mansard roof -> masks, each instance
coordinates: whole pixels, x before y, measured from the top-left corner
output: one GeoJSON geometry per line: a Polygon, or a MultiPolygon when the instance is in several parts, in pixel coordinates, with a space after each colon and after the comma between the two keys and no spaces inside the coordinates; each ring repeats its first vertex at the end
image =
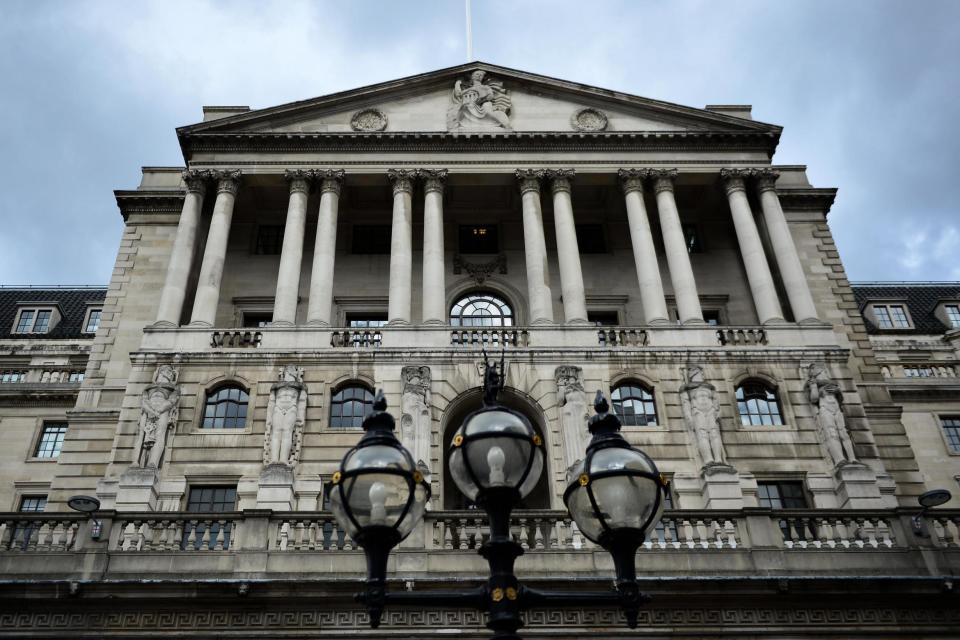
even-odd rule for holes
{"type": "Polygon", "coordinates": [[[0,339],[32,339],[36,340],[53,339],[93,338],[91,334],[83,332],[83,324],[88,306],[104,302],[107,287],[53,288],[25,288],[0,288],[0,339]],[[13,334],[14,325],[19,308],[30,307],[56,307],[61,315],[61,319],[49,332],[41,334],[13,334]]]}
{"type": "Polygon", "coordinates": [[[235,106],[221,112],[232,115],[178,128],[178,137],[188,162],[193,151],[231,149],[254,146],[282,149],[350,148],[361,144],[367,150],[390,149],[396,143],[443,146],[444,150],[458,150],[470,145],[486,144],[485,150],[514,149],[517,145],[576,140],[579,145],[659,146],[670,147],[731,143],[759,147],[773,155],[782,127],[730,114],[729,108],[699,109],[480,62],[475,62],[273,107],[242,112],[235,106]],[[480,69],[490,80],[502,83],[516,103],[526,99],[527,109],[514,109],[510,117],[517,123],[508,130],[454,133],[447,130],[445,114],[455,82],[480,69]],[[609,126],[599,130],[584,130],[570,122],[581,109],[596,109],[609,116],[609,126]],[[359,130],[350,124],[352,117],[366,110],[382,114],[384,126],[381,130],[359,130]]]}
{"type": "MultiPolygon", "coordinates": [[[[934,334],[941,334],[953,328],[945,326],[935,314],[939,304],[944,301],[960,301],[960,282],[938,282],[922,283],[900,282],[867,282],[851,284],[858,305],[862,311],[869,302],[881,303],[888,302],[904,304],[908,310],[914,326],[910,330],[898,329],[895,333],[934,334]]],[[[869,333],[881,333],[868,314],[864,314],[865,324],[869,333]]]]}

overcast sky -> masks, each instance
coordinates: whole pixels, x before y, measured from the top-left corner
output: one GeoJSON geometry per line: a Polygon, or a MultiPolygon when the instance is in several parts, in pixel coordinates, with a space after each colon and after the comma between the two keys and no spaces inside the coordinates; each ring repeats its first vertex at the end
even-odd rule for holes
{"type": "MultiPolygon", "coordinates": [[[[492,63],[687,105],[750,103],[755,118],[785,126],[775,162],[807,165],[813,185],[841,189],[829,219],[851,279],[960,280],[960,107],[960,1],[645,1],[473,0],[474,58],[492,63]]],[[[201,105],[248,105],[258,109],[466,62],[463,0],[408,1],[158,1],[0,0],[0,284],[107,284],[123,224],[111,191],[137,187],[141,166],[183,165],[173,128],[201,120],[201,105]]]]}

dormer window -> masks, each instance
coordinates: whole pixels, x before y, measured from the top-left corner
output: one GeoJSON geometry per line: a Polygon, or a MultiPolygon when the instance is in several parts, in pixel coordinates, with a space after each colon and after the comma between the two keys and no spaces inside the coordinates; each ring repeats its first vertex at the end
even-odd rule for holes
{"type": "Polygon", "coordinates": [[[87,310],[87,314],[84,321],[84,333],[96,333],[100,324],[102,313],[102,308],[96,307],[91,307],[87,310]]]}
{"type": "Polygon", "coordinates": [[[948,304],[943,306],[950,327],[955,328],[960,328],[960,304],[948,304]]]}
{"type": "Polygon", "coordinates": [[[59,321],[59,315],[55,308],[32,308],[24,307],[19,309],[13,328],[13,333],[18,334],[41,334],[49,332],[59,321]]]}
{"type": "Polygon", "coordinates": [[[878,328],[883,329],[908,329],[912,327],[904,305],[900,304],[872,304],[873,314],[878,328]]]}

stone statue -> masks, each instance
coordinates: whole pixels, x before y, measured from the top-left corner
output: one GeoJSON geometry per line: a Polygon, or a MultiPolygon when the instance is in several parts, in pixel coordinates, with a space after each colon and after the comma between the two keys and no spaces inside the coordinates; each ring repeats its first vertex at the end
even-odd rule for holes
{"type": "Polygon", "coordinates": [[[430,412],[430,403],[431,369],[426,366],[404,366],[401,371],[402,392],[401,403],[400,434],[401,442],[411,453],[416,464],[429,468],[432,424],[430,412]]]}
{"type": "Polygon", "coordinates": [[[486,73],[480,69],[470,74],[469,85],[464,87],[462,81],[458,79],[455,83],[452,95],[452,103],[448,109],[447,118],[448,130],[497,128],[510,129],[509,112],[511,108],[511,99],[501,82],[491,80],[484,83],[486,73]]]}
{"type": "Polygon", "coordinates": [[[560,408],[560,423],[564,446],[564,461],[568,468],[583,458],[590,436],[587,428],[588,412],[587,400],[582,381],[582,368],[575,366],[562,365],[556,368],[555,375],[557,390],[558,404],[560,408]]]}
{"type": "Polygon", "coordinates": [[[283,465],[291,467],[297,463],[299,456],[306,410],[307,389],[303,379],[303,370],[295,365],[286,365],[281,368],[278,381],[272,384],[267,409],[263,462],[267,465],[283,465]]]}
{"type": "Polygon", "coordinates": [[[704,373],[702,367],[693,364],[685,369],[686,382],[680,388],[681,404],[686,426],[693,436],[705,467],[727,464],[720,431],[719,410],[719,401],[715,386],[705,381],[704,373]]]}
{"type": "Polygon", "coordinates": [[[134,466],[157,469],[162,462],[168,433],[176,424],[178,415],[180,391],[177,385],[178,371],[170,365],[158,365],[154,375],[154,382],[145,388],[141,396],[141,413],[139,423],[139,435],[136,447],[137,459],[134,466]]]}
{"type": "Polygon", "coordinates": [[[816,419],[822,439],[835,467],[857,461],[853,445],[846,427],[842,406],[842,393],[838,385],[830,376],[824,363],[816,362],[807,366],[807,378],[805,389],[810,401],[817,409],[816,419]]]}

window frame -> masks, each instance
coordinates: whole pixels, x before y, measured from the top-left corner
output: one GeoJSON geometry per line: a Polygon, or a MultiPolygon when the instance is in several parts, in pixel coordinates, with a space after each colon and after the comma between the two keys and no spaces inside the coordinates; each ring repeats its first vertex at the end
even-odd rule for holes
{"type": "Polygon", "coordinates": [[[517,309],[510,299],[496,291],[485,289],[463,291],[457,295],[447,309],[447,322],[450,327],[460,330],[480,330],[513,329],[519,325],[517,309]],[[492,316],[464,316],[463,310],[467,305],[475,303],[470,298],[484,298],[489,298],[491,302],[499,305],[500,315],[492,316]],[[489,325],[475,324],[462,324],[463,317],[474,318],[490,318],[499,319],[502,323],[489,325]],[[454,322],[454,309],[459,306],[461,310],[457,317],[458,322],[454,322]],[[509,311],[509,315],[502,314],[504,307],[509,311]],[[503,322],[509,319],[509,323],[503,322]]]}
{"type": "Polygon", "coordinates": [[[42,419],[37,430],[36,435],[31,444],[28,460],[42,462],[56,462],[61,454],[66,434],[69,429],[69,425],[66,419],[42,419]],[[44,436],[48,429],[58,428],[63,426],[63,430],[59,442],[59,447],[56,451],[55,455],[41,456],[39,453],[44,442],[44,436]]]}
{"type": "MultiPolygon", "coordinates": [[[[661,428],[666,427],[659,409],[662,405],[659,401],[656,385],[633,377],[621,379],[611,383],[609,390],[610,396],[611,411],[616,415],[624,429],[638,429],[661,428]],[[654,416],[655,422],[651,424],[647,418],[646,405],[643,419],[647,420],[646,424],[627,424],[622,414],[616,412],[616,403],[621,402],[614,399],[614,393],[624,387],[637,388],[650,396],[649,402],[653,405],[654,416]]],[[[641,395],[640,403],[648,402],[641,395]]]]}
{"type": "Polygon", "coordinates": [[[913,330],[915,327],[908,304],[902,300],[887,300],[883,301],[869,302],[869,312],[873,323],[876,328],[881,331],[890,331],[892,332],[913,330]],[[904,326],[898,326],[899,319],[895,320],[891,310],[893,307],[902,310],[904,326]],[[886,319],[881,320],[880,310],[882,309],[886,319]],[[891,326],[884,326],[888,321],[891,326]]]}
{"type": "Polygon", "coordinates": [[[103,307],[101,306],[92,305],[88,306],[83,321],[83,328],[82,333],[89,334],[95,334],[99,328],[100,324],[102,323],[103,307]],[[96,326],[91,332],[90,327],[90,323],[94,313],[98,314],[96,322],[96,326]]]}
{"type": "MultiPolygon", "coordinates": [[[[251,429],[251,419],[250,412],[253,401],[252,387],[241,381],[231,379],[221,381],[206,388],[203,394],[203,401],[201,410],[197,411],[198,419],[195,429],[200,433],[209,434],[231,434],[247,432],[251,429]],[[211,396],[229,388],[237,388],[246,394],[246,410],[244,414],[244,425],[240,427],[225,427],[205,426],[207,410],[207,406],[211,396]]],[[[222,402],[230,402],[229,398],[222,402]]],[[[215,414],[213,420],[218,419],[215,414]]],[[[221,417],[226,419],[226,415],[221,417]]]]}
{"type": "MultiPolygon", "coordinates": [[[[334,426],[334,407],[340,407],[340,415],[335,417],[339,420],[344,419],[342,408],[346,402],[355,402],[357,398],[349,398],[337,400],[338,395],[349,389],[361,389],[369,396],[369,403],[366,396],[361,400],[361,404],[372,409],[375,393],[371,386],[360,380],[351,379],[331,387],[329,409],[327,413],[327,420],[326,429],[330,431],[343,432],[356,432],[362,430],[362,423],[369,411],[365,411],[359,416],[360,424],[347,426],[334,426]]],[[[348,417],[353,421],[358,418],[355,414],[348,417]]]]}
{"type": "Polygon", "coordinates": [[[40,303],[35,305],[27,304],[18,305],[10,332],[13,335],[43,335],[48,334],[59,324],[61,317],[57,307],[55,305],[40,303]],[[37,331],[36,328],[41,313],[50,313],[47,318],[46,325],[43,331],[37,331]],[[25,325],[23,330],[19,329],[23,321],[23,314],[30,313],[29,324],[25,325]]]}
{"type": "Polygon", "coordinates": [[[960,329],[960,303],[944,303],[944,313],[947,320],[947,326],[952,329],[960,329]]]}
{"type": "MultiPolygon", "coordinates": [[[[739,428],[752,429],[756,428],[771,429],[779,429],[789,426],[792,421],[789,419],[780,385],[760,377],[753,376],[742,379],[734,384],[733,401],[734,415],[739,428]],[[757,414],[761,420],[760,424],[744,423],[744,415],[740,410],[740,399],[738,395],[742,387],[750,384],[763,386],[768,394],[772,393],[775,401],[780,423],[774,423],[766,424],[762,423],[762,413],[757,414]]],[[[749,399],[745,397],[743,402],[748,403],[749,399]]],[[[771,401],[767,398],[763,398],[766,403],[771,401]]]]}
{"type": "MultiPolygon", "coordinates": [[[[794,477],[784,477],[782,478],[762,478],[757,480],[757,503],[758,507],[763,508],[785,510],[798,510],[811,509],[812,502],[805,482],[801,479],[794,477]],[[761,487],[776,486],[779,494],[778,499],[782,502],[784,498],[781,488],[789,485],[799,487],[800,492],[804,505],[788,507],[789,506],[774,507],[761,504],[761,487]]],[[[791,499],[797,499],[797,496],[786,496],[791,499]]]]}
{"type": "Polygon", "coordinates": [[[958,439],[960,439],[960,414],[945,413],[947,414],[935,414],[937,427],[943,439],[945,448],[947,454],[953,456],[960,456],[960,443],[955,449],[951,443],[951,439],[947,432],[948,427],[953,428],[957,428],[958,432],[958,439]],[[947,425],[943,423],[948,420],[956,421],[957,425],[947,425]]]}

